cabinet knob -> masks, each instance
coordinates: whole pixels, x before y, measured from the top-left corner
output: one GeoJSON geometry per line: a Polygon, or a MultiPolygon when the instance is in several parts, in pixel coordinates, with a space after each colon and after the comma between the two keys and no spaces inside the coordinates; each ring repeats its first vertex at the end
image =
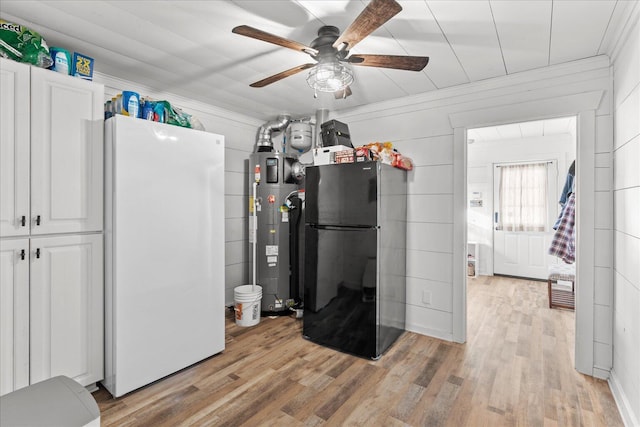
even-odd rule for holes
{"type": "Polygon", "coordinates": [[[26,254],[24,249],[22,249],[20,253],[20,258],[21,260],[25,260],[25,258],[26,254]]]}
{"type": "Polygon", "coordinates": [[[40,256],[40,248],[37,248],[35,252],[36,258],[38,258],[39,260],[40,256]]]}
{"type": "Polygon", "coordinates": [[[42,225],[41,224],[41,216],[39,215],[37,215],[35,219],[35,224],[38,226],[42,225]]]}
{"type": "Polygon", "coordinates": [[[20,223],[22,227],[25,227],[26,225],[26,216],[22,215],[20,219],[20,223]]]}

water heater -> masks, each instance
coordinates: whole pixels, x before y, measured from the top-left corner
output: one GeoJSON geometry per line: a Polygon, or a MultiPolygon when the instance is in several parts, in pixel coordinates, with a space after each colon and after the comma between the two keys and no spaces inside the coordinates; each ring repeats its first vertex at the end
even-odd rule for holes
{"type": "Polygon", "coordinates": [[[249,192],[250,196],[249,209],[249,240],[251,245],[255,242],[255,259],[250,249],[250,270],[255,269],[256,283],[262,287],[262,312],[275,312],[288,311],[295,298],[299,297],[298,291],[300,284],[298,269],[300,264],[298,260],[298,231],[304,222],[300,217],[302,209],[297,196],[302,184],[304,172],[303,166],[298,162],[297,155],[271,151],[259,146],[257,151],[251,154],[249,160],[249,192]],[[256,227],[253,220],[254,209],[256,218],[256,227]]]}

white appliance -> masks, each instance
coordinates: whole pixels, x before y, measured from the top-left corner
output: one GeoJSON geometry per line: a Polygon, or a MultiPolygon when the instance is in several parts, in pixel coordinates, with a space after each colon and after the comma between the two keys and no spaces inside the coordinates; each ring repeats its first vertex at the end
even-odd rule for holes
{"type": "Polygon", "coordinates": [[[0,397],[0,426],[27,426],[31,427],[50,426],[100,427],[100,410],[95,400],[85,387],[69,377],[63,376],[57,376],[19,389],[0,397]]]}
{"type": "Polygon", "coordinates": [[[105,224],[105,313],[105,379],[102,383],[115,398],[175,372],[224,350],[224,136],[117,115],[105,122],[106,213],[105,224]]]}

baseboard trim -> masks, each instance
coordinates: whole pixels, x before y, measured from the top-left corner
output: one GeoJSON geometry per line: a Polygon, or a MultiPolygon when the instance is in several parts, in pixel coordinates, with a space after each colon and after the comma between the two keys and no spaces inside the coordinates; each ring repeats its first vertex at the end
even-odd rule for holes
{"type": "Polygon", "coordinates": [[[602,369],[604,368],[594,367],[593,370],[593,377],[604,380],[608,380],[609,379],[611,374],[610,370],[602,369]]]}
{"type": "Polygon", "coordinates": [[[411,325],[407,324],[405,328],[406,331],[413,332],[418,334],[423,335],[442,340],[451,342],[455,342],[451,333],[447,333],[443,331],[432,329],[427,328],[417,325],[411,325]]]}
{"type": "Polygon", "coordinates": [[[640,426],[640,421],[637,416],[638,414],[634,414],[631,406],[617,378],[615,371],[611,371],[609,376],[608,383],[617,406],[624,424],[628,427],[640,426]]]}

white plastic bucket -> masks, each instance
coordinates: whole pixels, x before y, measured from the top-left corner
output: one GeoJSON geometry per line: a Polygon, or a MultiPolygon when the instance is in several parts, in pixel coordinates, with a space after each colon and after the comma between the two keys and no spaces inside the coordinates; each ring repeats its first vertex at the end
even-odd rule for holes
{"type": "Polygon", "coordinates": [[[234,288],[234,298],[235,304],[234,308],[235,312],[236,324],[243,327],[254,326],[260,322],[261,301],[262,293],[262,287],[258,285],[255,286],[255,292],[252,285],[244,285],[234,288]]]}

